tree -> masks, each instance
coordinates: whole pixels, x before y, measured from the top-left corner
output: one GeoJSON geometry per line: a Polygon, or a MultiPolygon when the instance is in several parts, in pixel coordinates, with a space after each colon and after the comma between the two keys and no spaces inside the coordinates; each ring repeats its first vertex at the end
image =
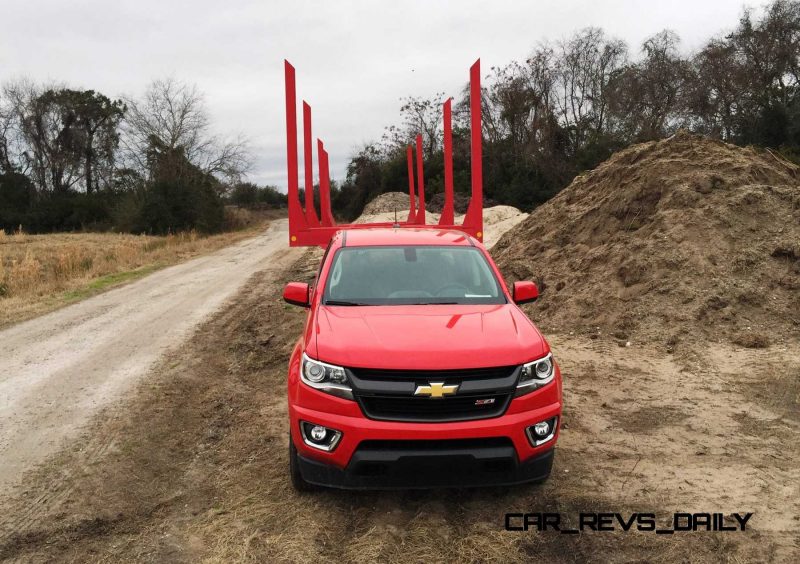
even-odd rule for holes
{"type": "Polygon", "coordinates": [[[125,144],[127,156],[131,166],[148,173],[153,170],[153,150],[180,150],[189,162],[207,174],[219,175],[231,181],[236,181],[250,167],[250,157],[244,140],[224,141],[210,133],[210,122],[202,95],[196,87],[187,85],[170,78],[152,82],[141,99],[127,99],[128,112],[125,122],[125,144]]]}
{"type": "Polygon", "coordinates": [[[97,187],[97,175],[109,180],[114,167],[115,156],[119,143],[119,124],[125,113],[125,104],[120,100],[113,100],[92,90],[83,91],[63,90],[56,94],[68,112],[74,113],[74,126],[76,130],[77,146],[82,154],[84,174],[83,182],[87,193],[92,193],[97,187]]]}
{"type": "Polygon", "coordinates": [[[401,99],[402,103],[400,110],[402,123],[401,127],[395,126],[387,127],[383,136],[381,148],[385,154],[390,155],[405,151],[406,146],[413,143],[417,135],[421,133],[423,140],[423,153],[426,159],[431,158],[436,151],[441,149],[443,136],[442,114],[443,114],[444,93],[438,93],[429,98],[411,96],[401,99]]]}
{"type": "Polygon", "coordinates": [[[113,100],[92,90],[76,90],[60,87],[41,88],[24,81],[4,87],[4,93],[9,102],[0,111],[0,167],[7,170],[29,169],[40,188],[63,193],[71,188],[81,186],[89,194],[98,187],[98,175],[108,180],[114,167],[114,159],[119,140],[118,126],[126,108],[120,100],[113,100]]]}
{"type": "Polygon", "coordinates": [[[731,141],[737,128],[737,120],[742,108],[743,96],[746,88],[742,80],[743,75],[742,66],[737,55],[735,46],[727,39],[713,39],[696,54],[692,61],[692,74],[686,90],[685,102],[696,131],[731,141]]]}
{"type": "Polygon", "coordinates": [[[556,75],[555,88],[557,92],[555,99],[561,123],[569,133],[574,151],[579,150],[587,142],[590,135],[598,135],[604,133],[607,127],[608,115],[608,93],[609,83],[627,61],[627,45],[621,40],[607,39],[602,29],[590,27],[582,30],[569,39],[560,43],[556,65],[556,75]]]}
{"type": "Polygon", "coordinates": [[[55,88],[42,89],[27,80],[7,85],[4,89],[4,94],[8,101],[15,120],[19,143],[24,146],[19,158],[24,161],[39,189],[63,193],[77,183],[81,176],[81,169],[77,160],[74,139],[74,118],[61,107],[54,94],[55,88]]]}
{"type": "Polygon", "coordinates": [[[684,94],[691,74],[688,61],[680,56],[678,47],[680,40],[677,34],[669,30],[665,30],[645,40],[642,46],[643,59],[637,62],[629,65],[616,74],[610,86],[612,92],[612,109],[626,137],[631,140],[640,141],[660,138],[678,127],[682,118],[684,94]]]}

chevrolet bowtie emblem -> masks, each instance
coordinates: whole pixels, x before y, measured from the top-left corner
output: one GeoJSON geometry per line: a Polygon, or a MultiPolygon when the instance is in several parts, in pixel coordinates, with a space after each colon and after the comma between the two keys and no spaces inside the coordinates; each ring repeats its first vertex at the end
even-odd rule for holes
{"type": "Polygon", "coordinates": [[[431,398],[442,398],[446,395],[456,394],[459,385],[445,385],[444,382],[431,382],[430,385],[421,385],[417,387],[414,393],[415,396],[428,396],[431,398]]]}

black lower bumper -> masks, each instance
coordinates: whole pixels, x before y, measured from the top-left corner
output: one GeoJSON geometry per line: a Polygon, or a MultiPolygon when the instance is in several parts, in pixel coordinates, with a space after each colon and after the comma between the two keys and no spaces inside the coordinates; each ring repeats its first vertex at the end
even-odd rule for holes
{"type": "Polygon", "coordinates": [[[375,444],[362,444],[355,452],[348,466],[343,469],[299,456],[299,468],[304,480],[312,484],[343,489],[419,489],[453,487],[475,487],[511,485],[544,480],[550,475],[554,454],[553,449],[531,459],[519,463],[513,444],[487,444],[483,441],[411,441],[382,441],[375,444]]]}

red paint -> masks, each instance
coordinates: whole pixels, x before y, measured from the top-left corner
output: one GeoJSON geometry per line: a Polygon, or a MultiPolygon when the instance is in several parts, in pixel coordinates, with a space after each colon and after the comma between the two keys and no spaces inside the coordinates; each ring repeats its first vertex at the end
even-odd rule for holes
{"type": "Polygon", "coordinates": [[[444,134],[443,139],[444,165],[445,199],[443,208],[439,223],[441,225],[452,225],[454,222],[454,196],[453,173],[452,137],[451,100],[449,97],[443,107],[444,134]]]}
{"type": "Polygon", "coordinates": [[[330,227],[334,225],[335,221],[332,216],[330,194],[330,182],[328,154],[324,147],[323,142],[318,139],[318,153],[319,167],[320,189],[320,198],[321,222],[323,226],[330,227]]]}
{"type": "MultiPolygon", "coordinates": [[[[496,266],[482,244],[458,231],[433,228],[352,230],[334,236],[311,294],[306,326],[290,358],[288,380],[288,397],[293,443],[301,455],[345,469],[359,443],[364,440],[481,438],[486,437],[509,437],[513,443],[519,460],[524,461],[554,447],[559,436],[543,445],[532,447],[525,434],[525,427],[562,413],[562,383],[560,370],[556,364],[554,381],[535,391],[513,399],[502,416],[468,421],[432,423],[380,421],[367,418],[356,401],[343,399],[313,389],[301,381],[299,372],[302,354],[328,363],[355,368],[440,370],[518,365],[540,358],[551,351],[548,343],[530,320],[514,302],[496,266]],[[495,305],[419,305],[351,307],[322,305],[322,295],[335,253],[345,247],[373,245],[475,245],[486,258],[498,279],[508,303],[495,305]],[[342,440],[333,452],[327,453],[307,446],[296,433],[301,419],[343,431],[342,440]]],[[[302,287],[292,290],[302,297],[302,287]]]]}
{"type": "Polygon", "coordinates": [[[303,212],[299,202],[298,160],[297,143],[296,89],[295,84],[295,69],[289,62],[285,60],[285,81],[286,115],[287,157],[287,166],[288,182],[287,186],[288,200],[288,209],[290,228],[290,245],[296,244],[296,238],[292,239],[292,226],[295,231],[304,230],[307,226],[303,212]]]}
{"type": "Polygon", "coordinates": [[[518,304],[522,304],[534,301],[539,297],[538,288],[535,283],[528,281],[516,281],[513,286],[513,299],[518,304]]]}
{"type": "Polygon", "coordinates": [[[471,180],[472,196],[464,222],[474,228],[479,234],[478,239],[482,241],[483,229],[482,206],[483,201],[482,164],[482,133],[481,110],[480,63],[478,59],[470,69],[470,111],[471,133],[471,180]]]}
{"type": "Polygon", "coordinates": [[[416,222],[416,213],[414,176],[413,163],[413,152],[412,148],[409,144],[407,147],[407,161],[409,185],[410,208],[407,223],[412,224],[416,222]]]}
{"type": "MultiPolygon", "coordinates": [[[[299,195],[295,69],[289,62],[285,61],[286,126],[287,148],[287,174],[289,221],[289,246],[327,246],[330,240],[342,229],[360,230],[378,227],[390,227],[394,224],[389,222],[370,224],[336,225],[330,212],[330,198],[323,195],[323,184],[327,183],[329,190],[329,176],[323,181],[322,172],[328,173],[327,153],[318,150],[320,172],[320,205],[321,225],[314,206],[313,185],[313,156],[311,142],[311,108],[303,102],[304,134],[305,206],[301,205],[299,195]]],[[[482,203],[481,130],[480,101],[480,73],[478,60],[471,69],[470,77],[472,168],[472,196],[468,211],[462,224],[457,226],[450,218],[447,203],[444,210],[445,216],[439,223],[439,227],[461,231],[480,240],[483,236],[482,203]]],[[[399,228],[412,228],[419,225],[426,225],[424,187],[421,139],[418,135],[417,148],[417,165],[419,204],[416,206],[413,167],[413,149],[408,148],[410,212],[407,221],[399,224],[399,228]]],[[[452,164],[448,168],[450,180],[447,185],[452,193],[452,164]]],[[[451,141],[447,141],[451,152],[451,141]]]]}
{"type": "Polygon", "coordinates": [[[305,188],[304,195],[306,220],[309,226],[317,228],[320,224],[315,211],[314,203],[313,180],[313,161],[312,148],[311,125],[311,108],[304,100],[303,105],[304,141],[305,188]]]}
{"type": "Polygon", "coordinates": [[[287,284],[283,292],[283,299],[288,303],[305,307],[309,306],[309,285],[306,283],[293,282],[287,284]]]}
{"type": "Polygon", "coordinates": [[[418,209],[416,219],[416,223],[419,225],[426,225],[425,199],[424,184],[423,157],[422,135],[418,134],[416,138],[416,157],[417,173],[418,195],[418,209]]]}

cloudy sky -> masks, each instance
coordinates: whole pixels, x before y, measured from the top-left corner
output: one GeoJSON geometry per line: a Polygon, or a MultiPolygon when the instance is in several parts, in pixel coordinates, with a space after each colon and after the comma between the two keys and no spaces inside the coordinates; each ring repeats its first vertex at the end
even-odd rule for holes
{"type": "Polygon", "coordinates": [[[309,2],[237,0],[0,0],[0,82],[25,76],[38,80],[60,80],[77,87],[93,88],[111,96],[136,95],[154,78],[172,76],[197,85],[205,94],[216,132],[223,135],[243,134],[250,140],[255,159],[251,180],[286,187],[283,92],[283,58],[289,59],[297,67],[298,95],[308,100],[314,111],[314,135],[323,138],[331,156],[332,177],[342,180],[348,157],[364,143],[379,138],[385,126],[398,121],[401,95],[432,95],[440,91],[455,95],[466,81],[470,64],[480,56],[483,70],[525,57],[540,40],[560,40],[581,27],[600,26],[609,34],[626,40],[634,51],[647,36],[669,27],[680,34],[686,52],[699,47],[707,37],[733,27],[746,4],[760,6],[762,2],[731,0],[681,0],[663,1],[605,0],[471,1],[357,1],[345,0],[309,2]]]}

